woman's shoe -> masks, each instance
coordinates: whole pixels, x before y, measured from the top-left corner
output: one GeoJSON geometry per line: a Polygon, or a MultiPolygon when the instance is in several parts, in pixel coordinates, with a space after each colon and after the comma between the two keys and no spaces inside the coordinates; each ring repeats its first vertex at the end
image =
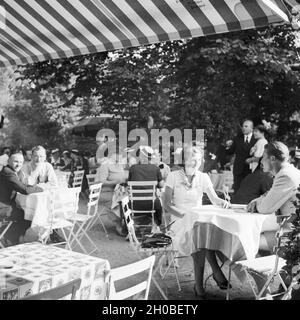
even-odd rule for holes
{"type": "Polygon", "coordinates": [[[223,281],[221,282],[217,280],[214,276],[213,274],[213,278],[216,283],[221,290],[227,290],[228,286],[228,283],[229,285],[229,286],[230,290],[232,288],[231,284],[229,284],[228,282],[228,280],[223,281]]]}
{"type": "Polygon", "coordinates": [[[194,285],[194,293],[195,297],[199,299],[200,300],[206,300],[206,296],[205,293],[201,294],[198,294],[197,290],[196,289],[196,285],[194,285]]]}

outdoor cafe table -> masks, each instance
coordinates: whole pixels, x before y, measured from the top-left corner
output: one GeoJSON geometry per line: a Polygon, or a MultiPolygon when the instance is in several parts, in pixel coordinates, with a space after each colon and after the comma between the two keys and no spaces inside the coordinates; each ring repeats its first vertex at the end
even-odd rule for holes
{"type": "Polygon", "coordinates": [[[221,252],[225,257],[231,261],[236,261],[244,259],[254,259],[258,251],[260,236],[264,222],[269,215],[248,213],[244,210],[238,209],[224,209],[211,205],[203,205],[205,206],[191,208],[181,220],[174,223],[171,228],[171,232],[174,248],[178,250],[181,255],[189,255],[199,250],[204,249],[215,250],[221,252]]]}
{"type": "Polygon", "coordinates": [[[81,285],[76,294],[76,300],[104,300],[106,297],[106,289],[110,265],[108,261],[100,258],[86,255],[51,246],[47,246],[37,242],[8,247],[0,250],[0,300],[13,300],[54,288],[75,279],[79,278],[82,280],[81,285]]]}
{"type": "Polygon", "coordinates": [[[78,205],[76,202],[75,194],[72,192],[70,192],[71,188],[55,188],[51,190],[49,189],[42,192],[25,195],[18,193],[16,197],[16,201],[17,205],[21,207],[24,211],[24,219],[27,220],[32,221],[31,227],[37,227],[41,229],[41,232],[44,232],[43,227],[48,228],[51,222],[57,219],[64,218],[62,219],[68,218],[63,212],[70,212],[70,208],[74,207],[74,211],[77,211],[78,205]],[[59,214],[64,216],[52,217],[51,212],[51,197],[53,194],[57,201],[58,199],[58,203],[61,207],[61,210],[59,214]]]}
{"type": "Polygon", "coordinates": [[[42,192],[34,193],[27,195],[22,194],[18,193],[16,197],[16,203],[23,209],[25,214],[24,219],[32,221],[32,225],[43,225],[48,222],[50,212],[51,204],[50,206],[51,198],[51,194],[53,194],[61,204],[62,207],[66,207],[70,205],[75,202],[75,197],[74,193],[69,192],[71,188],[54,188],[51,190],[49,189],[42,192]]]}

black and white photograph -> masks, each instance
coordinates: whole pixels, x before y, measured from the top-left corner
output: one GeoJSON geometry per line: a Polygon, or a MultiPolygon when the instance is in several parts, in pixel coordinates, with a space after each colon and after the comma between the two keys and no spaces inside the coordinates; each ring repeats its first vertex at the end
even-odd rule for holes
{"type": "Polygon", "coordinates": [[[232,300],[242,304],[258,300],[251,312],[265,301],[300,300],[300,0],[0,0],[0,278],[21,276],[28,287],[17,281],[12,288],[0,287],[0,300],[98,300],[101,304],[80,308],[92,312],[94,316],[121,319],[148,316],[176,316],[199,319],[205,305],[222,303],[219,311],[233,310],[232,300]],[[6,267],[7,258],[13,263],[6,267]]]}

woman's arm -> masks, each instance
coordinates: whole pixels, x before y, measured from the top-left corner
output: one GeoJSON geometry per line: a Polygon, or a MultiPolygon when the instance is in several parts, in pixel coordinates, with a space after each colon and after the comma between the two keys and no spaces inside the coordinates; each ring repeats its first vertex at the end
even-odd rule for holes
{"type": "Polygon", "coordinates": [[[173,194],[173,189],[166,185],[164,195],[163,205],[166,210],[166,211],[175,216],[181,218],[183,218],[185,214],[182,210],[180,210],[175,206],[174,206],[172,202],[173,194]]]}
{"type": "Polygon", "coordinates": [[[214,189],[209,177],[208,178],[208,174],[206,179],[208,179],[206,185],[207,186],[205,190],[206,194],[208,195],[209,199],[212,203],[212,204],[220,206],[225,208],[229,206],[229,204],[227,201],[220,198],[219,198],[214,189]]]}

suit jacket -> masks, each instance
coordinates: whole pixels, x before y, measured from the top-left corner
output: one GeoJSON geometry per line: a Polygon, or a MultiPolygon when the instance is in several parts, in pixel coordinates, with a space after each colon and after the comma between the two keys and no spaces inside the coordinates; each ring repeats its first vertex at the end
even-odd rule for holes
{"type": "Polygon", "coordinates": [[[0,173],[0,202],[1,202],[7,205],[13,205],[14,203],[15,197],[17,193],[18,192],[26,195],[32,193],[41,192],[44,190],[43,189],[37,186],[27,186],[20,181],[19,178],[14,170],[12,170],[9,166],[5,166],[0,173]]]}
{"type": "Polygon", "coordinates": [[[244,135],[239,135],[234,138],[232,146],[227,150],[228,155],[229,154],[235,154],[235,158],[233,168],[233,174],[235,175],[239,175],[246,172],[250,171],[250,169],[249,164],[245,164],[245,160],[250,157],[250,150],[255,144],[257,140],[254,138],[253,133],[251,138],[250,143],[246,144],[244,141],[244,135]]]}
{"type": "Polygon", "coordinates": [[[296,169],[294,166],[289,163],[285,163],[282,167],[280,171],[275,175],[273,184],[270,190],[264,195],[254,200],[256,204],[257,211],[264,214],[273,213],[280,208],[280,213],[284,215],[288,215],[295,212],[295,207],[293,203],[296,199],[297,188],[299,187],[300,181],[300,170],[296,169]]]}

